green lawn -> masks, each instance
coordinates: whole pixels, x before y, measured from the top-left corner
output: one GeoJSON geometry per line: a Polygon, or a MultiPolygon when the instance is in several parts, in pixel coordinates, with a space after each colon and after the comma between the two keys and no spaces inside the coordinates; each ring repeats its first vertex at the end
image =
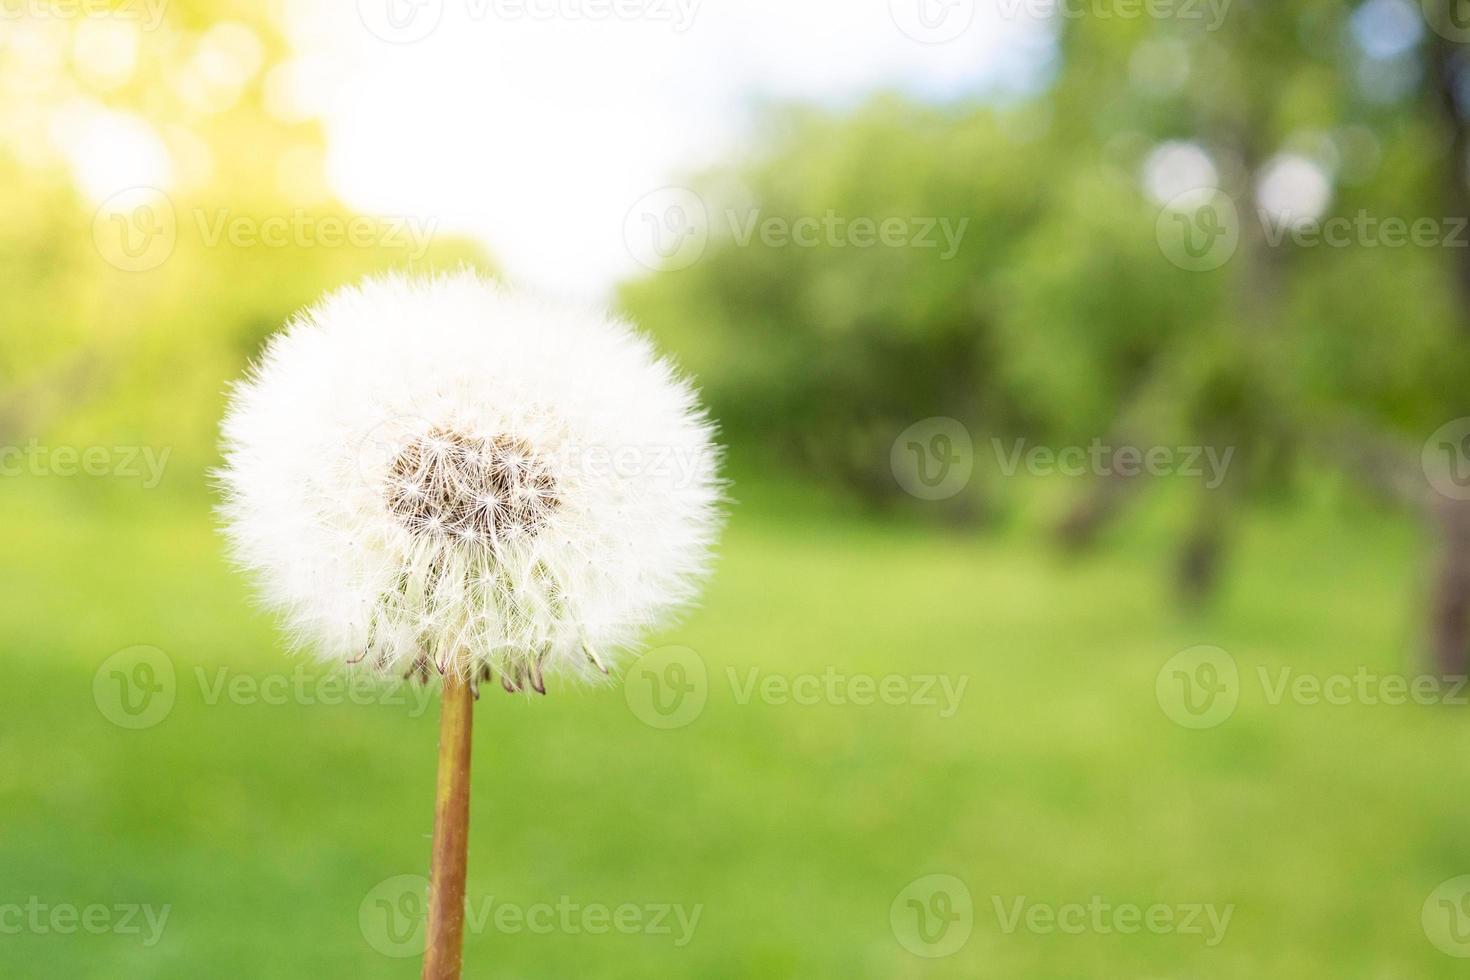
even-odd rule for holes
{"type": "MultiPolygon", "coordinates": [[[[1258,672],[1415,674],[1422,550],[1410,526],[1328,506],[1260,514],[1245,526],[1225,592],[1212,612],[1191,618],[1174,609],[1163,586],[1163,524],[1131,521],[1097,558],[1065,563],[1020,530],[984,536],[845,518],[797,493],[761,491],[735,510],[705,607],[656,643],[691,647],[708,672],[706,707],[684,727],[661,730],[642,721],[620,688],[554,690],[536,701],[489,692],[478,708],[469,896],[482,919],[467,940],[466,977],[1036,977],[1366,978],[1463,976],[1464,964],[1430,945],[1420,911],[1439,883],[1470,871],[1470,707],[1272,703],[1258,672]],[[1171,655],[1202,643],[1224,648],[1239,666],[1239,707],[1223,725],[1196,731],[1173,723],[1158,703],[1155,679],[1171,655]],[[1089,916],[1081,934],[1007,926],[1017,907],[1069,905],[1233,907],[1224,935],[1101,931],[1089,916]],[[890,910],[910,882],[937,873],[963,881],[973,910],[973,933],[947,958],[915,956],[908,895],[890,910]],[[928,704],[803,703],[761,695],[761,684],[832,685],[832,675],[923,687],[927,675],[966,687],[949,717],[937,681],[928,704]],[[532,931],[514,917],[561,904],[548,930],[532,931]],[[647,930],[662,905],[699,913],[689,932],[671,912],[647,930]],[[589,931],[627,904],[625,928],[589,931]]],[[[387,908],[413,909],[414,893],[387,879],[426,871],[437,713],[402,704],[263,703],[248,692],[290,682],[298,666],[221,557],[204,501],[139,491],[101,497],[72,482],[0,483],[0,658],[0,975],[7,978],[418,977],[417,959],[394,957],[387,908]],[[113,723],[105,659],[135,644],[160,648],[175,672],[175,704],[157,724],[133,731],[113,723]],[[169,915],[156,935],[143,917],[98,935],[31,921],[34,903],[69,907],[138,905],[169,915]]],[[[306,663],[304,690],[319,695],[320,669],[306,663]]]]}

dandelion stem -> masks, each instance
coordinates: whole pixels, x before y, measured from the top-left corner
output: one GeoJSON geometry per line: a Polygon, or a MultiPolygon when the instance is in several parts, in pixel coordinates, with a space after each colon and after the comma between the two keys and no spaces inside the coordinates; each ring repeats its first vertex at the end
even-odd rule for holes
{"type": "Polygon", "coordinates": [[[428,917],[423,980],[459,980],[461,974],[469,815],[470,769],[473,693],[471,685],[451,672],[444,677],[428,917]]]}

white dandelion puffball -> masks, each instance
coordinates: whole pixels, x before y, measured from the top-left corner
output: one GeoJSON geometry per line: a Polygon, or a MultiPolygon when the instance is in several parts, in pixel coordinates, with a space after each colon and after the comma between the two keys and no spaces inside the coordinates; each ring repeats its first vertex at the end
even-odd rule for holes
{"type": "Polygon", "coordinates": [[[222,515],[234,558],[257,577],[266,604],[281,613],[296,642],[331,660],[426,674],[429,667],[475,680],[497,673],[508,689],[543,689],[543,671],[589,676],[693,598],[706,571],[719,520],[718,449],[694,389],[630,325],[605,315],[524,298],[467,272],[427,279],[387,276],[335,291],[292,319],[233,391],[223,424],[222,515]]]}

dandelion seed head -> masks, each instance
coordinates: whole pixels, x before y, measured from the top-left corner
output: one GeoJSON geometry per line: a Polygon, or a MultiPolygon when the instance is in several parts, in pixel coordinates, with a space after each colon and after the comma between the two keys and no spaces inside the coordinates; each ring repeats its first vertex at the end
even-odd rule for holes
{"type": "Polygon", "coordinates": [[[468,272],[428,279],[388,275],[335,291],[292,319],[233,391],[222,428],[221,515],[234,559],[255,578],[265,603],[281,615],[295,642],[326,658],[402,672],[430,663],[469,677],[489,669],[504,678],[540,679],[544,672],[601,677],[594,651],[626,650],[693,600],[706,573],[719,523],[720,481],[712,428],[690,384],[630,325],[595,311],[528,300],[468,272]]]}

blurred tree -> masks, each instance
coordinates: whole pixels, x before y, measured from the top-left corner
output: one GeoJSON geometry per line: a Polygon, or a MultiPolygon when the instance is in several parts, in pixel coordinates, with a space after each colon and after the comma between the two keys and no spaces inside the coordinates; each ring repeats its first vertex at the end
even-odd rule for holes
{"type": "Polygon", "coordinates": [[[231,377],[288,315],[325,289],[379,268],[485,263],[477,248],[434,233],[433,216],[421,216],[416,241],[402,223],[355,215],[336,200],[328,185],[321,127],[304,105],[291,50],[269,8],[239,0],[194,0],[160,5],[128,4],[106,13],[91,6],[73,16],[7,17],[0,41],[0,87],[25,96],[0,103],[0,197],[8,220],[0,230],[0,320],[7,324],[0,352],[0,436],[10,441],[39,435],[84,441],[162,442],[200,454],[202,466],[212,452],[220,403],[220,378],[231,377]]]}
{"type": "MultiPolygon", "coordinates": [[[[1407,0],[1236,0],[1218,21],[1205,17],[1061,19],[1059,69],[1049,90],[1020,104],[919,107],[883,97],[853,113],[789,110],[749,162],[696,183],[713,217],[709,248],[693,267],[655,274],[625,287],[622,301],[683,353],[738,442],[759,443],[878,502],[902,497],[887,470],[888,447],[897,431],[925,416],[950,414],[980,432],[1071,445],[1201,446],[1235,454],[1220,486],[1191,485],[1197,501],[1179,540],[1178,581],[1185,595],[1201,599],[1217,579],[1233,511],[1248,497],[1290,491],[1304,473],[1342,472],[1419,509],[1428,499],[1417,453],[1427,433],[1466,412],[1465,285],[1470,283],[1470,252],[1445,238],[1466,210],[1463,54],[1407,0]],[[729,213],[789,219],[814,214],[970,217],[970,231],[951,260],[917,249],[794,248],[726,234],[729,213]],[[1417,244],[1390,241],[1390,222],[1407,226],[1426,218],[1441,237],[1417,244]]],[[[1060,522],[1062,540],[1081,548],[1151,480],[1106,471],[1060,522]]],[[[1452,546],[1441,577],[1435,641],[1445,666],[1461,665],[1466,617],[1470,558],[1452,546]]],[[[1444,540],[1469,539],[1456,506],[1439,503],[1444,540]]]]}

